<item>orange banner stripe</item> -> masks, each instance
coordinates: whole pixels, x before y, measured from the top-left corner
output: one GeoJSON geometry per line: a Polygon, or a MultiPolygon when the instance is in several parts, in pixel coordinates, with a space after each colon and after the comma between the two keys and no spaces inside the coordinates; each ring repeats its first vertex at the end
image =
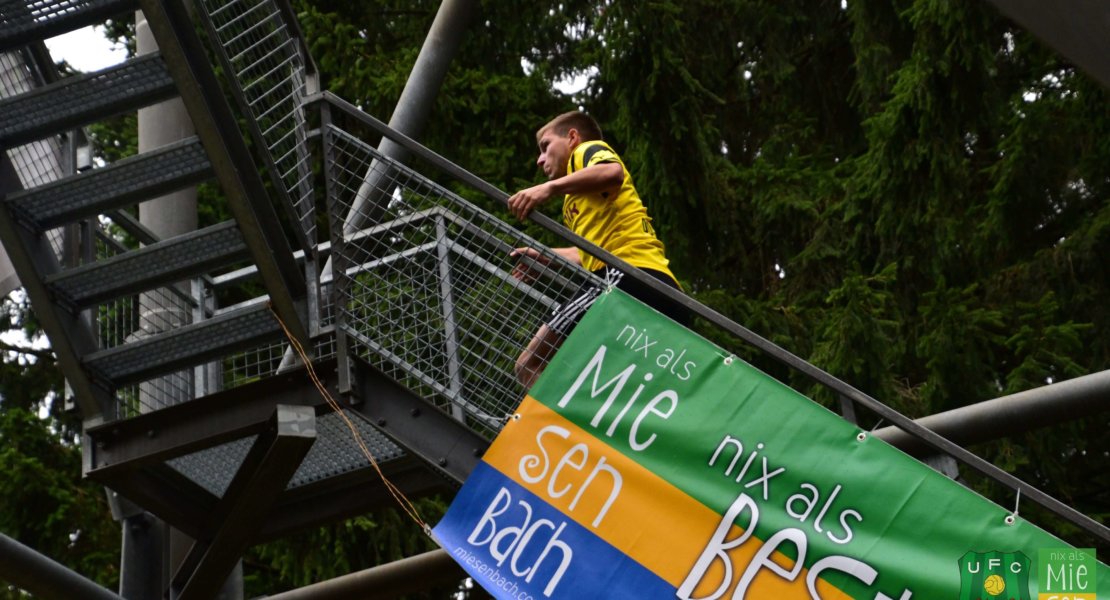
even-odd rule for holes
{"type": "MultiPolygon", "coordinates": [[[[720,515],[528,395],[483,458],[489,464],[678,589],[722,520],[720,515]]],[[[763,570],[749,586],[748,598],[810,598],[805,583],[806,569],[792,583],[763,570]]],[[[741,566],[749,564],[763,541],[753,538],[729,553],[734,565],[731,584],[726,588],[730,593],[742,572],[741,566]]],[[[702,597],[718,587],[724,574],[720,560],[703,577],[693,597],[702,597]]],[[[818,580],[817,589],[824,600],[851,598],[823,580],[818,580]]],[[[777,551],[772,558],[787,569],[794,561],[777,551]]],[[[733,539],[743,531],[734,525],[728,538],[733,539]]]]}

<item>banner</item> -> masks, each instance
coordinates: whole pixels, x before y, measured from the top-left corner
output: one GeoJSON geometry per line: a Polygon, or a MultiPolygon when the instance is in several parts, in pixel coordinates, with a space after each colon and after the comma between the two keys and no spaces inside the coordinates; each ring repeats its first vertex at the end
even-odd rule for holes
{"type": "Polygon", "coordinates": [[[616,290],[603,294],[567,340],[471,475],[433,534],[475,580],[497,598],[638,599],[714,600],[718,598],[952,600],[1095,598],[1096,590],[1110,600],[1110,569],[1094,560],[1094,551],[1072,547],[882,442],[747,364],[616,290]]]}

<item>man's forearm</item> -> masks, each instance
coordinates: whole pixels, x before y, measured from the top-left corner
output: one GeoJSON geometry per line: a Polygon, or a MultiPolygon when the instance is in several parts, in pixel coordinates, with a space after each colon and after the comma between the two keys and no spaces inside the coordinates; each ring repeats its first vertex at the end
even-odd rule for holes
{"type": "Polygon", "coordinates": [[[564,247],[560,248],[552,248],[552,251],[559,255],[568,261],[579,266],[582,265],[580,253],[579,249],[575,247],[564,247]]]}
{"type": "Polygon", "coordinates": [[[602,192],[618,188],[624,181],[624,170],[620,163],[608,162],[593,165],[548,182],[549,188],[552,196],[568,194],[589,194],[602,192]]]}

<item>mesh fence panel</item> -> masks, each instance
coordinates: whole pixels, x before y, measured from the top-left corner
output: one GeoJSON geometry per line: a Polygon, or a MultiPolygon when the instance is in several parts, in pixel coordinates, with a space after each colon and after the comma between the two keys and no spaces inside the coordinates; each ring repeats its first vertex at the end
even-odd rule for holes
{"type": "MultiPolygon", "coordinates": [[[[220,385],[223,390],[261,380],[275,375],[281,370],[301,365],[295,359],[290,344],[283,342],[263,345],[243,352],[236,353],[223,358],[221,363],[222,375],[220,385]]],[[[334,334],[329,333],[313,339],[314,353],[312,357],[314,361],[326,360],[334,357],[336,353],[335,339],[334,334]]]]}
{"type": "Polygon", "coordinates": [[[428,179],[381,156],[377,150],[345,132],[329,125],[325,130],[326,173],[328,177],[337,326],[351,338],[353,351],[410,389],[459,418],[466,417],[481,430],[495,433],[526,392],[514,371],[517,358],[555,308],[574,297],[584,285],[601,283],[595,277],[565,261],[533,240],[428,179]],[[352,206],[363,206],[362,228],[343,230],[352,206]],[[540,254],[534,261],[511,256],[509,252],[518,247],[534,247],[540,254]]]}
{"type": "Polygon", "coordinates": [[[292,210],[310,244],[315,244],[315,209],[304,111],[300,103],[306,92],[304,60],[300,52],[299,40],[289,29],[276,3],[271,0],[203,0],[202,16],[208,23],[215,38],[216,50],[230,70],[229,82],[240,93],[244,108],[253,117],[278,179],[292,206],[292,210]]]}
{"type": "MultiPolygon", "coordinates": [[[[63,145],[60,136],[52,136],[5,150],[24,190],[29,189],[55,181],[63,176],[63,145]]],[[[27,60],[17,52],[0,53],[0,99],[9,98],[30,91],[39,85],[35,75],[27,60]]],[[[62,261],[63,231],[59,228],[46,232],[58,259],[62,261]]]]}
{"type": "MultiPolygon", "coordinates": [[[[184,290],[188,289],[190,282],[182,282],[172,286],[166,286],[122,297],[100,304],[93,309],[99,348],[112,348],[192,323],[195,301],[184,290]]],[[[118,418],[126,418],[192,400],[195,394],[195,373],[191,370],[182,370],[137,384],[121,387],[116,394],[118,418]]],[[[126,252],[128,247],[99,228],[95,233],[97,260],[103,260],[126,252]]]]}

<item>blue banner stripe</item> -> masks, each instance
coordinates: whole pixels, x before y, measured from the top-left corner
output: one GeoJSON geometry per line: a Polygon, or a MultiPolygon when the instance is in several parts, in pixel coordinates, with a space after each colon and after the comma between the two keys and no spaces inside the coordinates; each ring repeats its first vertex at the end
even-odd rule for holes
{"type": "Polygon", "coordinates": [[[609,600],[638,600],[675,597],[675,588],[641,565],[483,461],[470,476],[433,533],[442,546],[473,578],[496,598],[507,600],[592,598],[602,589],[609,600]]]}

